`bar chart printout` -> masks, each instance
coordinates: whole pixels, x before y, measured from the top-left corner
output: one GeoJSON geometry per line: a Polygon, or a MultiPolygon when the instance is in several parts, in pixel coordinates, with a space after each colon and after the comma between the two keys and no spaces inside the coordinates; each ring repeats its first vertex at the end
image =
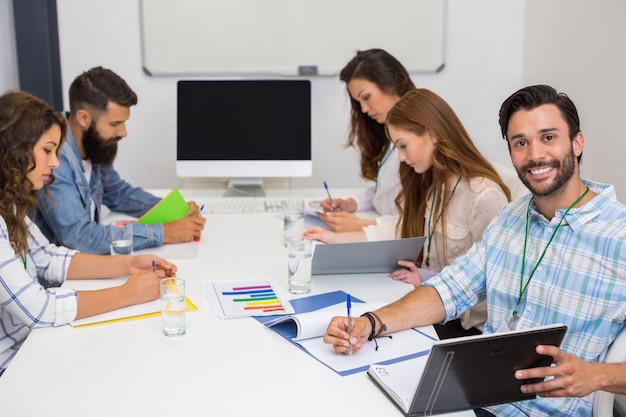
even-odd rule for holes
{"type": "Polygon", "coordinates": [[[289,302],[276,291],[269,281],[222,282],[204,281],[203,315],[215,315],[225,318],[235,318],[242,317],[293,314],[294,310],[289,302]],[[206,309],[210,309],[213,314],[207,314],[206,309]]]}

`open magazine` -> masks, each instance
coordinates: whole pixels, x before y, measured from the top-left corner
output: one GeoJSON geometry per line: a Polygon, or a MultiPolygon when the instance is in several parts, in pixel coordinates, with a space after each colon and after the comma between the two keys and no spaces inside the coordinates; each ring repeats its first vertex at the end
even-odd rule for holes
{"type": "MultiPolygon", "coordinates": [[[[342,291],[333,292],[290,300],[296,314],[278,316],[254,317],[259,321],[329,368],[343,376],[367,371],[370,365],[376,363],[393,363],[428,354],[432,344],[435,339],[426,332],[419,329],[413,329],[395,333],[391,337],[385,336],[376,339],[376,341],[367,342],[361,350],[351,355],[339,354],[335,352],[332,346],[323,342],[323,336],[332,317],[337,316],[346,316],[346,293],[342,291]]],[[[377,310],[387,303],[381,302],[364,303],[358,299],[352,296],[352,316],[357,317],[367,311],[377,310]]]]}

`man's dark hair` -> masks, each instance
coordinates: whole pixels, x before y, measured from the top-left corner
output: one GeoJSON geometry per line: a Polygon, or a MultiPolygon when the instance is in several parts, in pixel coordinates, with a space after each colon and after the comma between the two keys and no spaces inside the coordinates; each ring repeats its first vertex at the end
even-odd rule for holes
{"type": "MultiPolygon", "coordinates": [[[[503,138],[508,141],[507,132],[509,121],[513,114],[520,110],[531,110],[545,104],[552,104],[556,105],[567,124],[569,129],[569,135],[571,142],[581,130],[579,118],[577,110],[573,102],[566,94],[557,92],[553,87],[546,85],[536,85],[523,88],[517,91],[504,101],[500,109],[499,116],[499,122],[503,138]]],[[[578,163],[581,164],[582,153],[578,157],[578,163]]]]}
{"type": "Polygon", "coordinates": [[[93,117],[97,118],[99,114],[104,113],[107,109],[108,102],[112,102],[125,107],[130,107],[137,104],[137,95],[120,76],[108,69],[98,66],[84,72],[76,78],[72,83],[69,90],[70,114],[74,116],[78,110],[82,108],[95,113],[93,117]]]}

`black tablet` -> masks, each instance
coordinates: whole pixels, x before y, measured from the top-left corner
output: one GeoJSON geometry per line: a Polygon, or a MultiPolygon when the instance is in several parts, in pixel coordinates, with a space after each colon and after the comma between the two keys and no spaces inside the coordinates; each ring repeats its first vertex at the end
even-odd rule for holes
{"type": "Polygon", "coordinates": [[[394,377],[392,371],[384,366],[372,365],[367,373],[373,380],[396,404],[406,416],[424,416],[478,408],[489,405],[533,399],[535,395],[521,392],[520,385],[541,381],[540,379],[520,380],[514,378],[515,370],[537,367],[550,366],[552,362],[552,357],[536,353],[535,349],[538,344],[559,346],[568,328],[561,323],[533,328],[449,339],[434,342],[421,376],[417,373],[414,378],[420,378],[416,388],[411,395],[400,391],[412,384],[394,377]]]}

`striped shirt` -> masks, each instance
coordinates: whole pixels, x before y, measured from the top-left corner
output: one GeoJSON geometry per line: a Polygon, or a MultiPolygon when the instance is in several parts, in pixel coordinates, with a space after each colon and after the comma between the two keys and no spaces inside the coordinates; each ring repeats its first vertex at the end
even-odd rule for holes
{"type": "Polygon", "coordinates": [[[0,375],[3,373],[32,328],[67,324],[75,318],[77,311],[77,298],[75,290],[59,287],[65,280],[71,259],[76,251],[50,244],[29,218],[25,219],[29,233],[27,255],[25,259],[15,253],[9,240],[6,221],[0,216],[0,375]]]}
{"type": "MultiPolygon", "coordinates": [[[[516,328],[521,329],[561,322],[569,327],[561,346],[562,350],[588,362],[602,362],[610,345],[624,326],[626,314],[626,207],[617,202],[614,186],[584,181],[598,195],[580,207],[571,209],[561,224],[520,300],[520,279],[524,286],[566,210],[558,209],[553,219],[547,219],[538,212],[533,202],[529,207],[530,196],[523,197],[509,204],[485,230],[482,240],[473,246],[466,254],[425,284],[433,287],[439,292],[446,310],[446,321],[455,318],[478,302],[486,298],[488,306],[488,319],[484,328],[484,333],[493,333],[511,320],[513,310],[519,312],[516,328]],[[527,213],[530,213],[524,277],[520,278],[521,273],[527,213]]],[[[582,398],[538,398],[533,400],[487,407],[489,411],[498,416],[590,416],[593,394],[582,398]]]]}

